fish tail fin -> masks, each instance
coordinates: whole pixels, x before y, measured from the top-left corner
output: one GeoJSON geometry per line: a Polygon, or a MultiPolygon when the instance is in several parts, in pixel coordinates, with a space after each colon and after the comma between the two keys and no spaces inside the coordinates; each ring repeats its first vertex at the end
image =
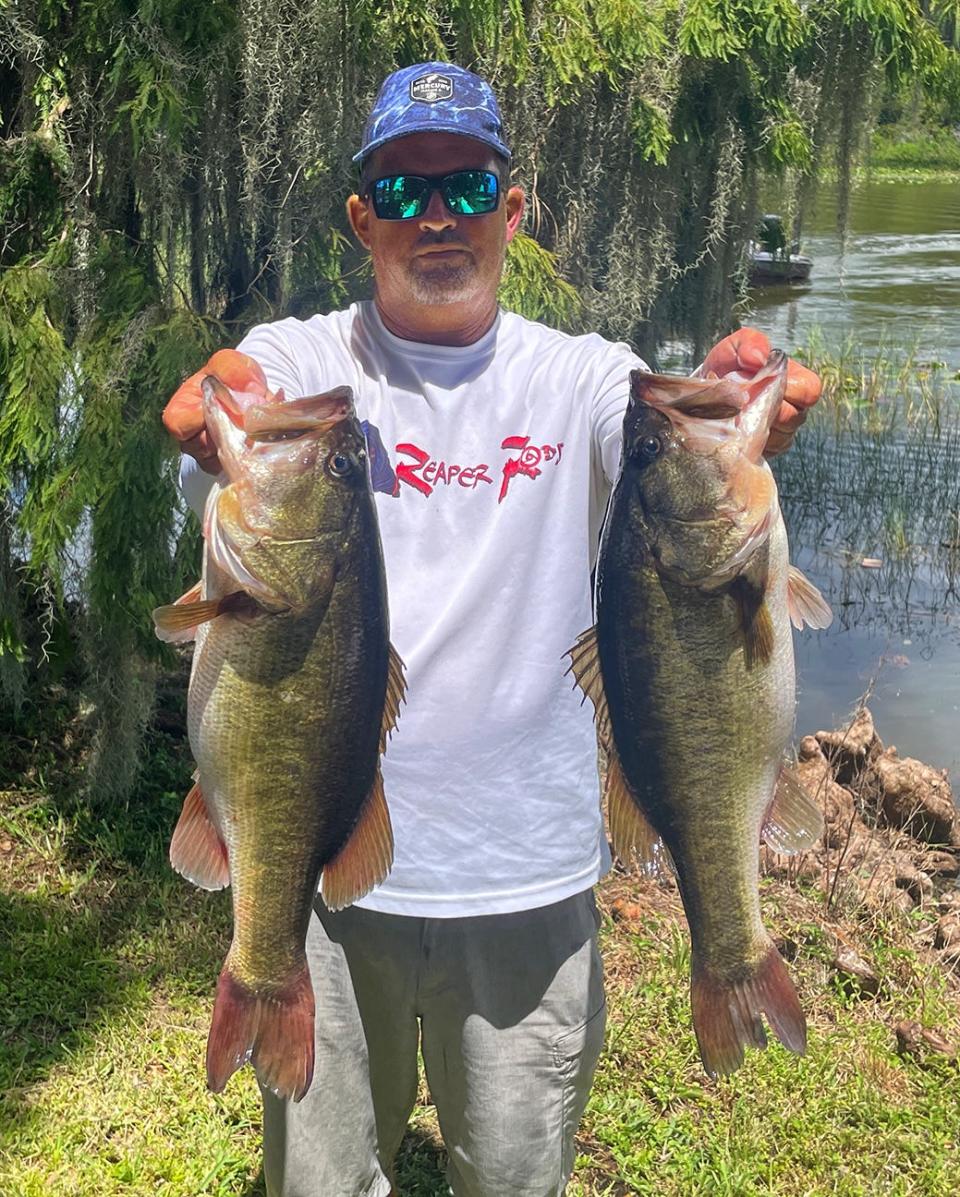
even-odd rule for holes
{"type": "Polygon", "coordinates": [[[765,1047],[767,1041],[760,1015],[765,1014],[772,1030],[783,1045],[797,1054],[804,1054],[806,1047],[806,1023],[792,980],[775,946],[771,943],[768,951],[756,967],[742,979],[732,982],[718,976],[694,957],[691,989],[693,1020],[704,1069],[712,1076],[733,1072],[743,1063],[745,1046],[765,1047]]]}
{"type": "Polygon", "coordinates": [[[220,975],[206,1054],[208,1087],[214,1092],[221,1092],[232,1074],[250,1060],[261,1084],[279,1096],[298,1101],[306,1094],[312,1080],[314,1065],[314,996],[305,958],[283,989],[260,996],[235,977],[226,963],[220,975]]]}

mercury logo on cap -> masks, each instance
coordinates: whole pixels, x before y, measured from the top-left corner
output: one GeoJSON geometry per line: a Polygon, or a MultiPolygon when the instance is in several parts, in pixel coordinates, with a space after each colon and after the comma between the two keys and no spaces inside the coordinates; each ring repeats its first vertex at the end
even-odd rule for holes
{"type": "Polygon", "coordinates": [[[410,84],[409,92],[411,100],[430,104],[451,99],[453,95],[453,81],[450,77],[436,73],[430,73],[413,80],[410,84]]]}

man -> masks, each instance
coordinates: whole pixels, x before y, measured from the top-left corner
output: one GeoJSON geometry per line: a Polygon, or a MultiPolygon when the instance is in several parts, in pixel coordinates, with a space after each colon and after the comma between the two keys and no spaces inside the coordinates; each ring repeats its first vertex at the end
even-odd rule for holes
{"type": "MultiPolygon", "coordinates": [[[[392,640],[407,665],[407,701],[383,764],[396,844],[394,868],[385,883],[348,910],[332,915],[319,903],[307,944],[316,999],[316,1071],[311,1089],[299,1105],[264,1094],[264,1167],[270,1197],[384,1197],[416,1092],[419,1043],[448,1154],[450,1184],[457,1197],[542,1197],[563,1192],[574,1162],[574,1138],[603,1039],[604,1005],[592,888],[609,864],[600,810],[592,716],[565,676],[564,654],[591,620],[590,574],[609,488],[616,477],[629,371],[643,364],[629,349],[593,335],[573,338],[498,309],[496,294],[507,245],[520,225],[525,195],[508,182],[509,158],[496,101],[486,82],[455,65],[428,63],[402,69],[386,79],[365,128],[358,192],[347,200],[348,220],[374,263],[375,300],[305,321],[285,320],[253,329],[236,352],[223,351],[176,392],[163,417],[186,453],[183,490],[198,510],[219,463],[202,425],[198,382],[209,371],[240,390],[283,389],[288,398],[349,384],[368,429],[389,589],[392,640]]],[[[816,376],[791,362],[788,397],[767,450],[783,450],[820,390],[816,376]]],[[[722,341],[707,358],[717,373],[760,368],[769,350],[763,334],[746,330],[722,341]]]]}

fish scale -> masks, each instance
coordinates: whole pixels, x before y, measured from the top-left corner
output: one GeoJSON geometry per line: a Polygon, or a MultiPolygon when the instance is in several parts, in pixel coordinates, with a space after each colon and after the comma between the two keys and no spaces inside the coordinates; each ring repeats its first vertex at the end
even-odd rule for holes
{"type": "Polygon", "coordinates": [[[762,923],[757,885],[761,833],[781,851],[809,848],[822,826],[822,816],[782,766],[796,706],[791,621],[825,627],[831,614],[816,589],[788,564],[787,538],[772,477],[761,453],[783,395],[785,356],[775,353],[755,379],[679,379],[635,371],[623,432],[623,463],[606,518],[597,566],[596,627],[584,633],[570,652],[573,674],[595,707],[598,738],[607,760],[605,790],[611,834],[618,855],[657,867],[664,847],[675,868],[692,939],[691,994],[694,1024],[704,1066],[711,1075],[732,1071],[742,1062],[744,1046],[765,1046],[762,1013],[784,1045],[799,1053],[805,1049],[806,1025],[789,975],[762,923]]]}
{"type": "Polygon", "coordinates": [[[154,612],[159,634],[172,640],[197,639],[188,697],[188,731],[198,770],[171,845],[171,862],[178,871],[206,889],[232,885],[233,940],[220,975],[207,1048],[208,1085],[219,1092],[234,1071],[250,1059],[263,1086],[299,1101],[311,1083],[314,1059],[314,1001],[304,946],[317,887],[332,910],[351,903],[385,878],[394,849],[379,762],[403,697],[402,664],[389,643],[385,577],[363,435],[346,389],[286,402],[279,396],[240,395],[207,378],[204,384],[204,413],[229,482],[212,490],[204,516],[204,582],[173,605],[154,612]]]}

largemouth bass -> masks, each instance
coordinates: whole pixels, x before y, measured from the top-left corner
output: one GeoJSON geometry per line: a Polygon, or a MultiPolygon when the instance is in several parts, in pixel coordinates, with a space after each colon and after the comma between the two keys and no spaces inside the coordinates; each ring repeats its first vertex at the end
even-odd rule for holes
{"type": "Polygon", "coordinates": [[[350,904],[387,876],[394,846],[380,772],[380,757],[397,717],[403,690],[402,664],[390,645],[384,570],[364,439],[348,388],[294,401],[233,393],[211,376],[203,382],[204,416],[229,481],[212,490],[205,509],[203,582],[175,604],[154,612],[159,636],[172,640],[196,639],[188,699],[188,728],[198,773],[170,845],[172,866],[203,889],[232,885],[234,933],[219,980],[207,1050],[208,1087],[217,1092],[249,1058],[263,1086],[299,1101],[311,1084],[314,1062],[314,999],[303,945],[319,879],[324,900],[332,910],[350,904]]]}
{"type": "Polygon", "coordinates": [[[784,394],[786,358],[775,352],[755,378],[673,378],[635,371],[624,421],[622,472],[612,495],[597,566],[596,626],[580,637],[571,654],[576,679],[594,703],[599,740],[607,755],[606,794],[611,838],[619,857],[655,864],[664,847],[675,867],[692,940],[692,1013],[702,1060],[709,1075],[731,1072],[742,1063],[745,1045],[766,1045],[761,1011],[781,1042],[797,1054],[805,1051],[806,1023],[787,970],[761,920],[758,889],[760,835],[781,852],[809,848],[822,829],[821,815],[783,764],[796,708],[791,623],[825,627],[833,617],[816,588],[788,564],[787,540],[774,478],[761,453],[784,394]]]}

